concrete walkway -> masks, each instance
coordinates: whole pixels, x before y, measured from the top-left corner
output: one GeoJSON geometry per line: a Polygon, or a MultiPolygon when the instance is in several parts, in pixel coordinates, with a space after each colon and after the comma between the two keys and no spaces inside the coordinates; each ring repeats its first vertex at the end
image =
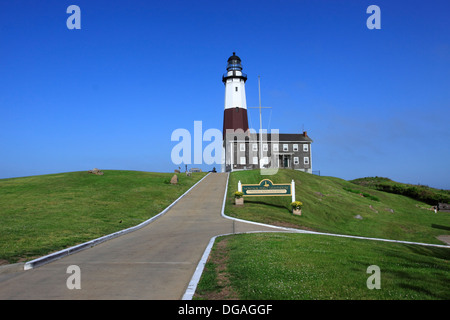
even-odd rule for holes
{"type": "Polygon", "coordinates": [[[163,215],[148,225],[138,230],[121,236],[80,252],[65,257],[32,270],[0,274],[0,299],[181,299],[211,238],[221,234],[255,231],[280,231],[280,229],[234,221],[222,217],[221,212],[228,174],[210,174],[163,215]],[[71,265],[80,266],[81,276],[81,289],[68,290],[66,283],[69,276],[66,269],[71,265]]]}

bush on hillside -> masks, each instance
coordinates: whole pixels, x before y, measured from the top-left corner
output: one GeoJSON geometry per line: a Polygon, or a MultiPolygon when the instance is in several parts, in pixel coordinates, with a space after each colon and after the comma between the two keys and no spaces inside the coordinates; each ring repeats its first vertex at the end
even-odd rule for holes
{"type": "Polygon", "coordinates": [[[374,189],[381,191],[397,194],[409,197],[419,201],[424,202],[430,205],[437,205],[437,203],[450,203],[450,190],[442,190],[431,188],[427,186],[419,185],[414,185],[406,184],[395,182],[387,178],[381,178],[377,177],[373,178],[369,177],[370,178],[361,178],[350,181],[356,184],[365,186],[374,189]]]}

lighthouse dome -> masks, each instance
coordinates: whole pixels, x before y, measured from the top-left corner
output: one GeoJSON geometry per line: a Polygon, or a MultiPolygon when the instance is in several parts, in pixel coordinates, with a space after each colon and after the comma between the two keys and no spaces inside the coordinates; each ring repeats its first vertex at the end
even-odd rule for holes
{"type": "Polygon", "coordinates": [[[233,55],[229,57],[228,61],[227,70],[228,71],[233,70],[237,70],[241,71],[242,69],[241,60],[233,51],[233,55]]]}
{"type": "Polygon", "coordinates": [[[241,59],[237,56],[235,52],[233,52],[233,55],[229,57],[228,62],[232,62],[230,61],[235,60],[241,62],[241,59]]]}

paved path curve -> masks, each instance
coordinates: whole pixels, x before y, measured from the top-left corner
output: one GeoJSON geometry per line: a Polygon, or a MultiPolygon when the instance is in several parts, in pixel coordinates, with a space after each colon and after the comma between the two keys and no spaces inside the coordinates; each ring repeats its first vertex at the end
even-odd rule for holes
{"type": "Polygon", "coordinates": [[[255,231],[281,231],[270,227],[240,222],[234,222],[221,216],[221,212],[227,181],[227,174],[216,173],[208,175],[194,188],[163,215],[143,228],[102,243],[96,246],[65,257],[32,270],[0,274],[0,299],[181,299],[211,238],[221,234],[255,231]],[[71,265],[80,266],[81,276],[81,289],[68,290],[66,283],[69,276],[66,269],[71,265]]]}

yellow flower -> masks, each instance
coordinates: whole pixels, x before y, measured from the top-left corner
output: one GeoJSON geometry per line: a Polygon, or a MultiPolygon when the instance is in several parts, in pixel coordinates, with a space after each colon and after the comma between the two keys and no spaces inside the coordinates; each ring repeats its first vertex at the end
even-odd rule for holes
{"type": "Polygon", "coordinates": [[[299,201],[295,201],[291,203],[291,207],[295,209],[301,209],[303,204],[303,203],[299,201]]]}

